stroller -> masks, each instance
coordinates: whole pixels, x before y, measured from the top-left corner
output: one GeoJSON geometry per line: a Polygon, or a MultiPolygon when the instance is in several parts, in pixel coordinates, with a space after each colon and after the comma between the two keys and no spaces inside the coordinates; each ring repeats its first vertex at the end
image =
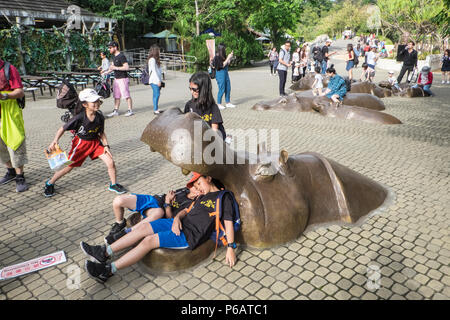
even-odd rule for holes
{"type": "Polygon", "coordinates": [[[61,117],[62,122],[68,122],[71,117],[79,113],[83,108],[78,96],[77,92],[73,85],[67,80],[63,80],[61,84],[57,89],[56,102],[58,108],[64,109],[68,110],[61,117]]]}

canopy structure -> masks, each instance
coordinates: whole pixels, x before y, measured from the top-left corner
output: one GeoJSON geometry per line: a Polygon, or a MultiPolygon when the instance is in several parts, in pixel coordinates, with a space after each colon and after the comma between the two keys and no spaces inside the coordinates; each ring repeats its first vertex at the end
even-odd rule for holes
{"type": "Polygon", "coordinates": [[[262,36],[255,39],[258,41],[270,41],[270,39],[266,37],[262,36]]]}
{"type": "Polygon", "coordinates": [[[154,38],[165,39],[177,39],[178,37],[177,35],[173,34],[168,30],[165,30],[153,35],[154,38]]]}
{"type": "Polygon", "coordinates": [[[145,38],[154,38],[154,35],[156,35],[152,32],[148,32],[150,33],[147,33],[140,37],[145,38]]]}
{"type": "Polygon", "coordinates": [[[176,40],[178,39],[178,35],[172,33],[168,30],[164,30],[160,32],[155,34],[155,33],[150,32],[140,37],[147,39],[151,39],[149,43],[158,43],[159,46],[165,49],[165,51],[170,52],[176,52],[178,49],[176,40]]]}

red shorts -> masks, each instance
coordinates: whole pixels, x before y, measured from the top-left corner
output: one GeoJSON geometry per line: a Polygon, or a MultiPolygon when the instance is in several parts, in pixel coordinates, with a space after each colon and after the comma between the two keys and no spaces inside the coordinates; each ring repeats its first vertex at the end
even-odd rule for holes
{"type": "Polygon", "coordinates": [[[88,156],[93,160],[94,160],[104,153],[104,148],[101,144],[99,140],[83,140],[76,136],[72,139],[72,146],[68,156],[70,160],[74,162],[68,166],[73,167],[80,167],[88,156]]]}

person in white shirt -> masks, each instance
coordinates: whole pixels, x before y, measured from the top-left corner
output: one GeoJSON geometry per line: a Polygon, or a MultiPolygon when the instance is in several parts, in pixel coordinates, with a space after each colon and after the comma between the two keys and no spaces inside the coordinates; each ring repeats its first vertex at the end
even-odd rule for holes
{"type": "MultiPolygon", "coordinates": [[[[371,47],[371,51],[367,52],[366,55],[366,62],[368,66],[369,74],[373,74],[374,76],[376,63],[378,59],[378,56],[376,52],[377,50],[377,45],[376,47],[375,45],[371,47]]],[[[373,77],[370,77],[369,81],[373,81],[373,77]]]]}
{"type": "Polygon", "coordinates": [[[162,76],[160,64],[160,48],[155,44],[150,47],[148,61],[149,79],[149,83],[152,88],[153,92],[153,104],[154,114],[159,114],[158,106],[160,95],[160,91],[162,84],[162,76]]]}
{"type": "Polygon", "coordinates": [[[312,86],[312,91],[314,96],[320,96],[322,95],[323,83],[323,76],[321,73],[321,67],[317,66],[315,68],[315,78],[314,82],[312,86]]]}

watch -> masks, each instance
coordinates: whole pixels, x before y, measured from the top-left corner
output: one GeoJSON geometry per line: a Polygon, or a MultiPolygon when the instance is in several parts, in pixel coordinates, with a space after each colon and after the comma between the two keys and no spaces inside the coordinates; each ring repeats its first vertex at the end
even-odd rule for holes
{"type": "Polygon", "coordinates": [[[237,247],[236,243],[234,242],[232,243],[228,243],[227,247],[230,248],[236,249],[237,247]]]}

